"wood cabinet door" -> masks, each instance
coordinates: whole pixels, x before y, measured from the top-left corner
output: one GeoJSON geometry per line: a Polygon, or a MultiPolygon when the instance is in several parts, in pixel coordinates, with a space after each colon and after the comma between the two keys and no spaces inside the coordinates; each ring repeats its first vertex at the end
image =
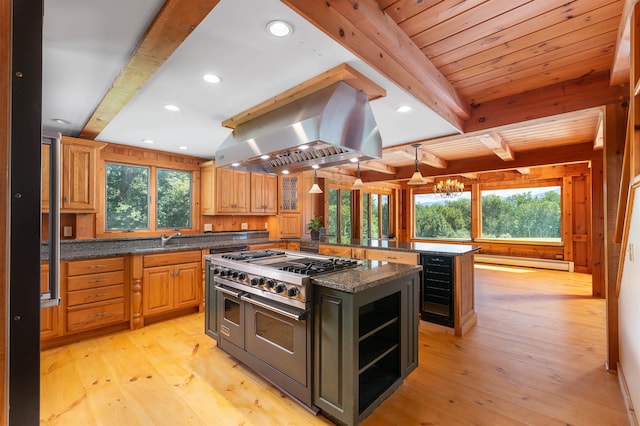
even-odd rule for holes
{"type": "Polygon", "coordinates": [[[234,170],[219,168],[216,171],[216,191],[215,195],[216,203],[216,211],[219,213],[232,213],[234,209],[234,201],[235,197],[234,190],[234,170]]]}
{"type": "Polygon", "coordinates": [[[300,202],[299,197],[301,189],[301,174],[291,174],[286,176],[279,176],[279,187],[278,191],[279,203],[278,209],[280,213],[300,212],[300,202]]]}
{"type": "Polygon", "coordinates": [[[236,196],[234,201],[235,205],[234,212],[239,213],[248,213],[250,209],[250,187],[251,183],[250,178],[251,173],[240,171],[235,171],[235,182],[233,194],[236,196]]]}
{"type": "MultiPolygon", "coordinates": [[[[41,340],[45,340],[54,337],[60,336],[62,330],[60,318],[60,306],[53,306],[41,310],[40,315],[40,336],[41,340]]],[[[49,287],[49,264],[41,264],[41,272],[40,276],[41,286],[41,293],[47,292],[49,287]]]]}
{"type": "Polygon", "coordinates": [[[94,211],[96,208],[95,197],[96,199],[95,177],[97,160],[97,148],[88,146],[63,143],[62,156],[62,201],[61,208],[65,210],[80,211],[94,211]]]}
{"type": "Polygon", "coordinates": [[[250,190],[251,196],[250,211],[253,213],[260,213],[264,212],[265,208],[265,201],[264,197],[265,193],[265,179],[266,175],[259,173],[251,173],[251,186],[250,190]]]}
{"type": "Polygon", "coordinates": [[[280,238],[301,238],[301,229],[300,214],[291,214],[289,215],[279,215],[280,238]]]}
{"type": "Polygon", "coordinates": [[[201,181],[201,214],[206,215],[215,215],[215,201],[214,197],[215,189],[215,168],[212,162],[208,162],[200,165],[201,169],[200,171],[201,181]]]}
{"type": "Polygon", "coordinates": [[[197,305],[202,301],[201,292],[201,267],[200,263],[190,263],[192,264],[175,265],[174,288],[174,308],[179,308],[197,305]]]}
{"type": "Polygon", "coordinates": [[[154,268],[145,268],[143,274],[142,292],[143,306],[143,315],[151,315],[173,310],[174,293],[172,287],[174,271],[174,267],[156,267],[154,268]]]}
{"type": "Polygon", "coordinates": [[[264,180],[264,188],[263,199],[265,207],[264,213],[276,214],[277,212],[278,196],[277,198],[278,191],[278,187],[277,176],[273,175],[265,175],[264,180]]]}
{"type": "Polygon", "coordinates": [[[42,144],[41,171],[41,212],[49,212],[49,204],[50,166],[49,162],[50,160],[50,146],[42,144]]]}

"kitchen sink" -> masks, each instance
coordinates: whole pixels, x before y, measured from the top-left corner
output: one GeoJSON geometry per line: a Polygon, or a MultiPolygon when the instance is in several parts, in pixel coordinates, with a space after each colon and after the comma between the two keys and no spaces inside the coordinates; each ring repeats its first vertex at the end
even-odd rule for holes
{"type": "Polygon", "coordinates": [[[147,253],[162,252],[174,250],[178,250],[182,248],[184,248],[184,246],[176,245],[169,245],[171,246],[161,247],[137,248],[133,249],[134,254],[135,253],[147,253]]]}

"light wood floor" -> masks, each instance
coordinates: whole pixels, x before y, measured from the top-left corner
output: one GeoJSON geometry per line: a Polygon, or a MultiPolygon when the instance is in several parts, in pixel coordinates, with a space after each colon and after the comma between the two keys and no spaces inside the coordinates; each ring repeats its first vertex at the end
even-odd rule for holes
{"type": "MultiPolygon", "coordinates": [[[[590,276],[560,272],[482,266],[476,268],[476,292],[477,326],[461,339],[430,331],[421,323],[419,335],[419,367],[405,380],[404,384],[365,421],[363,425],[627,425],[627,419],[616,376],[605,371],[604,300],[590,298],[590,276]]],[[[45,351],[41,357],[41,425],[328,425],[327,419],[314,416],[216,347],[214,341],[203,334],[203,313],[185,317],[45,351]]]]}

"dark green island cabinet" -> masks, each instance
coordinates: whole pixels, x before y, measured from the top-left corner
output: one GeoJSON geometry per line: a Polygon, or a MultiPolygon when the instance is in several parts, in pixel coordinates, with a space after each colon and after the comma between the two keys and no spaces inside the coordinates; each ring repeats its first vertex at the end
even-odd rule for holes
{"type": "Polygon", "coordinates": [[[420,267],[404,265],[385,264],[385,268],[392,267],[397,269],[395,274],[376,274],[376,261],[367,261],[372,266],[365,278],[358,269],[342,274],[332,274],[314,281],[314,380],[314,403],[324,415],[337,423],[345,425],[355,425],[360,423],[388,397],[418,365],[419,274],[420,267]],[[340,287],[336,283],[351,284],[340,287]]]}

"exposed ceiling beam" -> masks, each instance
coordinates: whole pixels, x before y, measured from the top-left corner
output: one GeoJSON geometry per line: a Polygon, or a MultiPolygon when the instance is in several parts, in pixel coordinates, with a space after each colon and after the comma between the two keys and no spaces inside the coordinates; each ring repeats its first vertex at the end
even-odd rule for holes
{"type": "Polygon", "coordinates": [[[594,149],[602,149],[604,144],[604,122],[603,115],[602,113],[599,117],[598,123],[596,129],[596,133],[594,136],[594,149]]]}
{"type": "Polygon", "coordinates": [[[528,167],[519,167],[521,168],[516,168],[517,172],[518,172],[523,175],[528,175],[531,173],[531,169],[528,167]]]}
{"type": "Polygon", "coordinates": [[[383,11],[375,0],[361,0],[357,2],[350,0],[280,0],[346,48],[429,107],[459,131],[463,130],[463,123],[470,113],[468,106],[449,82],[400,27],[383,11]]]}
{"type": "Polygon", "coordinates": [[[474,180],[478,178],[478,173],[460,173],[460,177],[461,176],[465,178],[470,180],[474,180]]]}
{"type": "Polygon", "coordinates": [[[620,18],[620,22],[618,26],[618,31],[615,54],[611,67],[610,84],[615,85],[629,82],[630,62],[629,64],[630,50],[631,22],[631,18],[634,7],[638,0],[625,0],[620,18]]]}
{"type": "MultiPolygon", "coordinates": [[[[447,161],[430,152],[426,152],[422,149],[418,147],[418,159],[419,163],[422,163],[438,169],[443,169],[447,168],[447,161]]],[[[396,152],[409,159],[415,160],[416,153],[415,152],[415,148],[410,146],[406,146],[397,147],[389,149],[388,152],[396,152]]]]}
{"type": "Polygon", "coordinates": [[[575,111],[621,102],[629,98],[629,84],[609,86],[609,72],[603,72],[537,89],[473,106],[470,119],[465,122],[464,131],[468,133],[489,129],[575,111]]]}
{"type": "Polygon", "coordinates": [[[87,139],[94,139],[113,119],[120,111],[137,93],[218,3],[221,0],[167,0],[149,27],[127,63],[115,79],[112,85],[105,95],[80,133],[80,137],[87,139]]]}
{"type": "Polygon", "coordinates": [[[377,160],[366,161],[360,162],[361,169],[365,169],[372,170],[382,173],[393,175],[397,173],[397,169],[382,162],[377,160]]]}
{"type": "Polygon", "coordinates": [[[505,161],[510,161],[514,159],[513,153],[511,149],[502,139],[499,134],[495,133],[492,133],[479,136],[479,140],[488,148],[492,150],[498,157],[505,161]]]}

